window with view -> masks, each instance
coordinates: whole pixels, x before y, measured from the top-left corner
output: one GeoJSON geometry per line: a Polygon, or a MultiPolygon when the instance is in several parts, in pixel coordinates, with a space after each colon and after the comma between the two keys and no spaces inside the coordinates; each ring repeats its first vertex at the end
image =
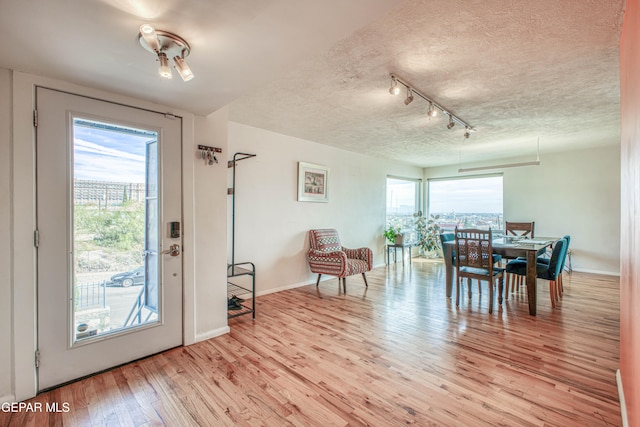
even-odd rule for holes
{"type": "Polygon", "coordinates": [[[421,211],[421,185],[422,181],[418,179],[413,179],[392,177],[388,177],[386,191],[386,228],[392,226],[411,236],[414,230],[415,213],[421,211]]]}
{"type": "Polygon", "coordinates": [[[503,178],[501,174],[481,177],[450,179],[434,179],[428,181],[428,210],[430,215],[438,216],[437,222],[444,231],[453,231],[454,227],[476,228],[500,230],[503,228],[503,178]]]}

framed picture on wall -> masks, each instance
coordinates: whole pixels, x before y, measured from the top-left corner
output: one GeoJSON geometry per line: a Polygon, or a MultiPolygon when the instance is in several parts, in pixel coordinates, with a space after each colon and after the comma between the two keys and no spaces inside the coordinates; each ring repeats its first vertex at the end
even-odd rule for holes
{"type": "Polygon", "coordinates": [[[298,162],[298,201],[317,202],[328,202],[328,181],[329,169],[328,167],[316,164],[302,162],[298,162]]]}

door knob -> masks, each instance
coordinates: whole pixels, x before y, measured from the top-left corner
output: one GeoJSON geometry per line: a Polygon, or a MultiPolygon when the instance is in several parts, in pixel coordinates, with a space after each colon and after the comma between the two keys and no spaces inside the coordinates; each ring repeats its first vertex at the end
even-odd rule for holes
{"type": "Polygon", "coordinates": [[[174,257],[180,255],[180,246],[177,244],[172,244],[169,248],[169,249],[162,252],[164,254],[168,254],[174,257]]]}

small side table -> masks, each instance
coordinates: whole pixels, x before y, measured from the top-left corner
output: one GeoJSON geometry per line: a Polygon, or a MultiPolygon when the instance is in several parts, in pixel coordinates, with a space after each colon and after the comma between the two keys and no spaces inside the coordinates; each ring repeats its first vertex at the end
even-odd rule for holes
{"type": "Polygon", "coordinates": [[[406,247],[409,251],[409,264],[412,265],[412,247],[415,245],[411,243],[404,243],[402,244],[388,244],[386,248],[387,250],[387,265],[391,264],[390,263],[390,250],[393,249],[394,257],[394,263],[398,262],[397,261],[397,249],[402,249],[402,262],[404,266],[405,252],[404,252],[406,247]]]}

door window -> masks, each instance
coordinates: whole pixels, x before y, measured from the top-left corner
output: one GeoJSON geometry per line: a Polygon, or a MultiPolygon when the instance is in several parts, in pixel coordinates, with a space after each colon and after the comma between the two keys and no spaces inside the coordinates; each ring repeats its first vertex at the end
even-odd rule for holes
{"type": "Polygon", "coordinates": [[[158,132],[151,130],[137,129],[74,116],[73,121],[73,231],[72,254],[73,276],[74,342],[146,323],[157,322],[158,243],[157,150],[158,132]]]}

